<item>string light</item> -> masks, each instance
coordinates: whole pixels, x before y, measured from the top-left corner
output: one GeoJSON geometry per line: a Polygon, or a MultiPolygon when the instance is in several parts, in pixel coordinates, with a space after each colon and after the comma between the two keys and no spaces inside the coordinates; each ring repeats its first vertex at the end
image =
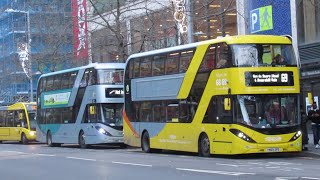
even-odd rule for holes
{"type": "Polygon", "coordinates": [[[174,4],[175,10],[174,14],[174,18],[177,22],[178,24],[178,28],[180,32],[181,34],[182,32],[182,34],[187,32],[187,26],[185,10],[186,9],[185,6],[185,0],[172,0],[172,1],[174,4]]]}

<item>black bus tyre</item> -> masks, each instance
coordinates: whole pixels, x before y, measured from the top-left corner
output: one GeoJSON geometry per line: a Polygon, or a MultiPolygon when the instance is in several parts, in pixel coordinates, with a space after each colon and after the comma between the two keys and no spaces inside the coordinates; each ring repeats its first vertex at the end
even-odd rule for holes
{"type": "Polygon", "coordinates": [[[150,144],[150,140],[148,132],[144,132],[142,136],[141,143],[142,150],[147,153],[150,153],[151,151],[150,144]]]}
{"type": "Polygon", "coordinates": [[[199,145],[198,150],[199,152],[199,156],[206,157],[210,157],[210,142],[208,137],[207,134],[204,133],[200,135],[199,141],[199,145]]]}
{"type": "Polygon", "coordinates": [[[79,145],[81,149],[85,149],[89,147],[88,146],[85,142],[84,136],[84,132],[82,131],[80,131],[79,136],[79,145]]]}
{"type": "Polygon", "coordinates": [[[21,139],[22,144],[26,145],[27,143],[28,145],[28,140],[25,134],[23,133],[22,132],[21,139]]]}

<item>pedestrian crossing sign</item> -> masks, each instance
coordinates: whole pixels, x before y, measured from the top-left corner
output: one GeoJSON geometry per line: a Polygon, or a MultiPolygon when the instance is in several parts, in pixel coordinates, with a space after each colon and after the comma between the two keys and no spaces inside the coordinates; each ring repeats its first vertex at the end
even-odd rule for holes
{"type": "Polygon", "coordinates": [[[273,16],[272,10],[272,6],[270,5],[268,6],[266,6],[255,9],[250,11],[250,32],[253,33],[261,31],[264,31],[273,29],[273,19],[272,14],[273,16]]]}

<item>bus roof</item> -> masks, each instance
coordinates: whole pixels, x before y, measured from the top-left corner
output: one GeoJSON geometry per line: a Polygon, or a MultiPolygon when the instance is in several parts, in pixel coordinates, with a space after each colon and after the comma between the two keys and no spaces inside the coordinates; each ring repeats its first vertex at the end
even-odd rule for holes
{"type": "Polygon", "coordinates": [[[92,64],[87,64],[89,65],[73,68],[67,69],[59,71],[47,73],[40,76],[40,78],[43,77],[51,76],[53,75],[65,73],[75,71],[77,71],[81,69],[93,68],[98,69],[124,69],[124,67],[125,63],[90,63],[92,64]]]}
{"type": "Polygon", "coordinates": [[[284,36],[264,35],[241,35],[237,36],[233,36],[221,37],[214,39],[199,42],[183,45],[172,47],[161,49],[145,52],[134,54],[130,56],[129,56],[128,60],[134,58],[147,56],[157,54],[165,53],[173,51],[177,51],[181,50],[194,48],[200,45],[213,44],[224,42],[228,44],[291,44],[291,40],[288,37],[284,36]]]}

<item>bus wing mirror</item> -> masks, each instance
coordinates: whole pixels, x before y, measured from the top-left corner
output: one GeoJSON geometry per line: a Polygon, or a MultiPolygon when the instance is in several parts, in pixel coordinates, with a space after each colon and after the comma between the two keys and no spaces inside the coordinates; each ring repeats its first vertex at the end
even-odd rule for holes
{"type": "Polygon", "coordinates": [[[224,98],[224,110],[231,110],[231,102],[230,98],[224,98]]]}
{"type": "Polygon", "coordinates": [[[88,107],[90,108],[90,115],[92,115],[96,114],[96,108],[97,107],[93,106],[88,107]]]}

